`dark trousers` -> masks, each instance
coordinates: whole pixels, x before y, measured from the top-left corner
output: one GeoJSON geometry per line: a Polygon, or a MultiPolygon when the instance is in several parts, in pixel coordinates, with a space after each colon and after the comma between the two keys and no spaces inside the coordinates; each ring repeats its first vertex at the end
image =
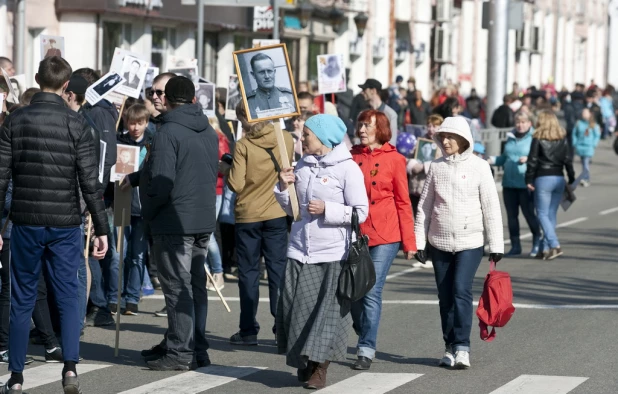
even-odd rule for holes
{"type": "Polygon", "coordinates": [[[520,237],[519,210],[520,206],[526,221],[535,240],[540,239],[540,225],[535,213],[534,204],[533,193],[526,189],[510,188],[503,188],[503,195],[506,212],[510,237],[512,242],[519,241],[520,237]]]}
{"type": "Polygon", "coordinates": [[[22,373],[28,345],[30,321],[35,304],[42,265],[45,264],[52,289],[60,315],[64,360],[78,363],[79,357],[80,319],[78,304],[78,280],[77,275],[80,262],[81,246],[81,231],[79,227],[67,228],[33,227],[29,226],[14,226],[11,235],[11,252],[13,264],[11,264],[11,304],[9,332],[9,348],[10,354],[9,371],[22,373]]]}
{"type": "Polygon", "coordinates": [[[167,349],[168,356],[182,363],[191,363],[194,357],[199,361],[207,359],[208,343],[206,339],[206,322],[208,307],[208,300],[206,288],[206,276],[205,265],[210,234],[198,234],[196,235],[153,235],[153,252],[158,270],[158,277],[161,283],[168,314],[168,329],[161,345],[167,349]]]}
{"type": "MultiPolygon", "coordinates": [[[[47,274],[45,265],[43,265],[41,271],[37,288],[37,294],[35,306],[32,315],[32,319],[47,350],[59,346],[58,340],[55,334],[55,331],[61,332],[60,321],[58,311],[55,307],[55,299],[52,294],[48,295],[46,279],[49,275],[47,274]],[[51,314],[52,310],[54,311],[57,322],[56,326],[57,330],[55,330],[51,314]],[[51,307],[48,301],[53,301],[54,303],[51,307]]],[[[83,320],[81,316],[81,308],[80,311],[80,321],[83,320]]],[[[80,330],[82,327],[80,324],[80,330]]]]}
{"type": "MultiPolygon", "coordinates": [[[[236,237],[236,245],[238,260],[238,271],[241,309],[239,325],[241,336],[257,335],[260,329],[256,317],[259,301],[260,256],[264,256],[268,277],[271,316],[276,317],[278,293],[281,286],[287,259],[287,221],[286,217],[266,221],[251,223],[235,223],[236,237]]],[[[273,333],[275,328],[273,324],[273,333]]]]}
{"type": "Polygon", "coordinates": [[[414,217],[415,218],[417,214],[418,210],[418,206],[420,202],[420,195],[416,195],[410,194],[410,198],[412,206],[414,217]]]}
{"type": "Polygon", "coordinates": [[[221,237],[221,245],[222,263],[223,269],[225,273],[231,273],[233,267],[237,265],[236,247],[235,234],[235,224],[221,223],[220,221],[219,225],[221,237]]]}
{"type": "Polygon", "coordinates": [[[470,352],[470,338],[473,316],[473,308],[472,287],[475,274],[480,264],[483,254],[483,247],[454,253],[441,251],[431,246],[430,251],[433,263],[436,283],[438,288],[439,304],[443,336],[446,347],[450,347],[454,351],[462,350],[470,352]]]}

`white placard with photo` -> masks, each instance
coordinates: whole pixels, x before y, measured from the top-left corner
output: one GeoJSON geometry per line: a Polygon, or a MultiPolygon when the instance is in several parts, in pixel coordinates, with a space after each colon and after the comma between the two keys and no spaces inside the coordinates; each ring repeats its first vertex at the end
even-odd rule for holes
{"type": "Polygon", "coordinates": [[[195,84],[197,89],[199,82],[198,67],[196,66],[192,66],[190,67],[176,68],[172,68],[168,69],[168,72],[176,74],[177,76],[181,76],[185,77],[189,79],[195,84]]]}
{"type": "Polygon", "coordinates": [[[253,39],[252,42],[252,47],[255,48],[280,44],[280,40],[278,39],[253,39]]]}
{"type": "Polygon", "coordinates": [[[0,68],[0,70],[9,89],[9,94],[10,95],[5,98],[6,101],[14,100],[11,102],[16,103],[20,102],[19,101],[19,97],[16,92],[13,85],[10,80],[10,78],[6,72],[3,68],[0,68]]]}
{"type": "Polygon", "coordinates": [[[143,84],[145,79],[149,64],[148,62],[132,56],[126,55],[124,59],[122,68],[119,74],[122,76],[125,81],[116,89],[118,93],[138,99],[142,91],[143,84]]]}
{"type": "Polygon", "coordinates": [[[120,75],[122,75],[123,68],[125,60],[127,56],[138,59],[141,59],[140,54],[135,53],[127,50],[116,47],[114,53],[110,67],[110,71],[114,71],[120,75]]]}
{"type": "Polygon", "coordinates": [[[118,86],[124,82],[124,78],[114,71],[110,71],[109,73],[105,75],[100,79],[88,88],[86,92],[86,101],[92,105],[95,104],[115,90],[118,86]]]}
{"type": "Polygon", "coordinates": [[[157,67],[149,67],[147,70],[144,82],[144,90],[152,87],[153,85],[154,78],[159,75],[159,68],[157,67]]]}
{"type": "Polygon", "coordinates": [[[110,182],[121,181],[125,176],[138,171],[139,170],[140,146],[134,146],[118,144],[117,147],[117,160],[111,171],[110,182]]]}
{"type": "Polygon", "coordinates": [[[198,88],[195,96],[198,104],[202,107],[203,113],[207,116],[211,117],[215,116],[215,85],[210,83],[199,83],[198,88]]]}
{"type": "Polygon", "coordinates": [[[167,61],[167,68],[171,73],[170,69],[183,68],[189,68],[198,66],[197,59],[185,58],[177,56],[168,56],[167,61]]]}
{"type": "Polygon", "coordinates": [[[26,78],[25,74],[18,74],[20,75],[16,75],[9,78],[17,96],[20,98],[23,93],[27,90],[26,83],[26,78]]]}
{"type": "Polygon", "coordinates": [[[330,54],[326,55],[317,55],[318,77],[318,89],[320,94],[326,94],[337,93],[346,91],[346,84],[345,69],[343,57],[343,54],[330,54]]]}
{"type": "Polygon", "coordinates": [[[230,75],[229,79],[227,91],[226,106],[225,118],[229,120],[237,120],[236,113],[236,107],[240,102],[242,98],[240,91],[239,84],[239,80],[237,75],[230,75]]]}
{"type": "Polygon", "coordinates": [[[63,57],[64,53],[64,37],[56,36],[40,35],[40,55],[41,60],[52,56],[56,56],[63,57]]]}
{"type": "Polygon", "coordinates": [[[99,167],[99,173],[98,180],[99,178],[99,183],[103,183],[104,173],[105,156],[106,154],[107,144],[106,142],[101,140],[100,142],[100,146],[99,167]]]}

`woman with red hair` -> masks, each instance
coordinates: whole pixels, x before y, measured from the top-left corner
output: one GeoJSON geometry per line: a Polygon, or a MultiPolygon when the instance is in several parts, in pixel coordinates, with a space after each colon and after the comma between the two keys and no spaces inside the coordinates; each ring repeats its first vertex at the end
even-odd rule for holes
{"type": "Polygon", "coordinates": [[[377,110],[366,110],[359,115],[357,126],[357,136],[362,143],[352,148],[352,156],[363,172],[366,191],[369,203],[369,215],[360,229],[369,237],[369,247],[376,273],[376,283],[370,292],[362,299],[354,303],[351,310],[355,329],[359,337],[357,348],[357,360],[353,368],[359,370],[369,370],[376,351],[376,344],[382,304],[382,292],[387,275],[392,263],[398,252],[402,247],[407,260],[412,259],[416,251],[413,216],[409,196],[405,157],[397,152],[396,148],[388,142],[391,138],[390,123],[385,114],[377,110]]]}

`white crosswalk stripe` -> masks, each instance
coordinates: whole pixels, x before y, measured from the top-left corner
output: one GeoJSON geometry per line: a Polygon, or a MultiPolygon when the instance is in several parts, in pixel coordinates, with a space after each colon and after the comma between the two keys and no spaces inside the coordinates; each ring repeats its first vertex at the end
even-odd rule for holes
{"type": "Polygon", "coordinates": [[[192,394],[200,393],[207,390],[229,383],[243,377],[265,369],[264,367],[239,367],[217,366],[210,366],[181,374],[144,385],[125,391],[119,394],[153,394],[157,393],[192,394]]]}
{"type": "Polygon", "coordinates": [[[522,375],[505,385],[491,392],[490,394],[524,394],[528,393],[541,394],[564,394],[568,393],[587,380],[589,378],[581,377],[551,376],[533,375],[522,375]]]}
{"type": "MultiPolygon", "coordinates": [[[[23,389],[25,390],[34,388],[55,382],[60,382],[62,371],[64,364],[59,363],[57,364],[47,364],[37,367],[25,369],[23,373],[24,379],[23,389]]],[[[80,363],[78,367],[78,373],[81,374],[109,367],[112,365],[98,364],[82,364],[80,363]]],[[[7,382],[11,375],[9,374],[0,377],[0,382],[7,382]]]]}
{"type": "Polygon", "coordinates": [[[424,375],[421,374],[399,373],[361,373],[353,377],[344,380],[320,390],[320,394],[354,394],[359,393],[359,388],[362,388],[363,394],[381,394],[386,393],[424,375]]]}

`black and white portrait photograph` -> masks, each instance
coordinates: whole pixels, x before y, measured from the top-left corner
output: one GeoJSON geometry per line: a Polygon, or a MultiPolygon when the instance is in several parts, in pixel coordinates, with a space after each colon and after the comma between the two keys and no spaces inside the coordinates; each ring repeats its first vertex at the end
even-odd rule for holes
{"type": "Polygon", "coordinates": [[[124,82],[124,78],[115,72],[111,71],[100,79],[88,88],[86,92],[86,99],[92,106],[117,88],[121,84],[124,82]]]}
{"type": "Polygon", "coordinates": [[[118,92],[127,96],[135,98],[138,98],[142,90],[142,87],[145,79],[149,64],[145,61],[131,56],[125,56],[120,74],[126,80],[122,85],[118,87],[118,92]]]}
{"type": "Polygon", "coordinates": [[[424,138],[419,138],[417,142],[417,146],[414,158],[422,162],[428,162],[433,161],[436,157],[437,152],[438,148],[437,144],[432,140],[424,138]]]}
{"type": "Polygon", "coordinates": [[[159,68],[157,67],[149,67],[147,70],[146,75],[144,80],[144,84],[143,89],[147,89],[152,87],[154,78],[158,75],[159,75],[159,68]]]}
{"type": "Polygon", "coordinates": [[[40,35],[40,45],[41,59],[53,56],[57,56],[62,57],[64,52],[64,37],[54,36],[40,35]]]}
{"type": "Polygon", "coordinates": [[[236,113],[236,106],[240,103],[241,99],[241,95],[239,85],[239,80],[237,75],[230,75],[229,79],[227,91],[226,108],[226,112],[225,117],[229,120],[237,120],[236,113]]]}
{"type": "Polygon", "coordinates": [[[299,113],[292,73],[286,49],[285,43],[273,46],[256,48],[234,52],[234,58],[240,85],[242,97],[248,109],[249,122],[293,116],[299,113]]]}
{"type": "Polygon", "coordinates": [[[318,89],[320,94],[326,94],[344,92],[347,90],[346,85],[345,68],[342,54],[332,54],[328,55],[317,55],[318,75],[318,89]]]}
{"type": "Polygon", "coordinates": [[[198,104],[202,107],[203,113],[207,116],[215,116],[215,85],[210,83],[200,83],[198,88],[196,91],[196,99],[198,104]]]}
{"type": "Polygon", "coordinates": [[[117,160],[115,164],[112,168],[112,171],[110,181],[113,182],[122,180],[126,175],[139,171],[139,158],[140,146],[132,146],[117,144],[117,160]]]}
{"type": "Polygon", "coordinates": [[[192,80],[195,85],[196,83],[196,88],[199,83],[198,67],[196,66],[192,66],[190,67],[176,68],[172,68],[168,69],[168,72],[176,74],[178,76],[183,76],[192,80]]]}

